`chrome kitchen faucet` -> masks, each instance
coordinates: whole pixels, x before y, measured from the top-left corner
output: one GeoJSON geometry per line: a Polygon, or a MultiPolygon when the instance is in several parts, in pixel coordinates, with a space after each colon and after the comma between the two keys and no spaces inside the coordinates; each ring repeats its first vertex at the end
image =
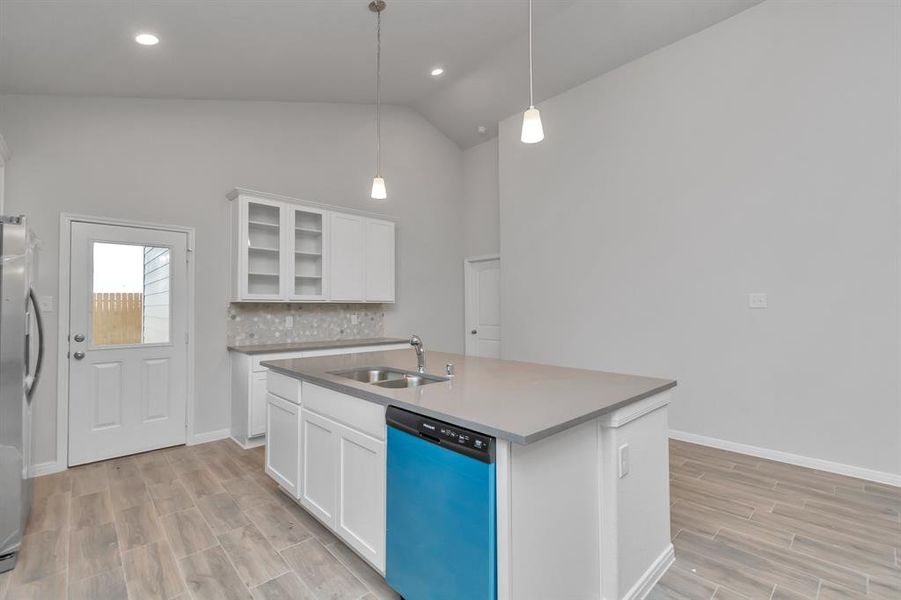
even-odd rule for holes
{"type": "Polygon", "coordinates": [[[417,369],[420,374],[425,373],[425,360],[423,343],[420,337],[414,334],[410,340],[410,344],[415,350],[417,358],[417,369]]]}

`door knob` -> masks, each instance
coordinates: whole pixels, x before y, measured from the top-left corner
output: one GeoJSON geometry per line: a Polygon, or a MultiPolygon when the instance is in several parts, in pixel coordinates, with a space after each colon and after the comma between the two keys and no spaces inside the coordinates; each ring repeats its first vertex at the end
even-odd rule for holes
{"type": "Polygon", "coordinates": [[[76,360],[81,360],[85,357],[85,353],[80,351],[74,353],[73,356],[76,360]]]}
{"type": "Polygon", "coordinates": [[[77,342],[84,342],[85,338],[86,337],[82,334],[76,334],[74,337],[74,341],[77,342]]]}
{"type": "Polygon", "coordinates": [[[476,335],[478,330],[475,329],[471,330],[471,332],[472,335],[476,335]]]}

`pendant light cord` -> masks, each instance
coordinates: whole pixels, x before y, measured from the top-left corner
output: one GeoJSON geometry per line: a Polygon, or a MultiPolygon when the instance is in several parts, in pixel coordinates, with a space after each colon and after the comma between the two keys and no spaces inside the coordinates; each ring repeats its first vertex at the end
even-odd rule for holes
{"type": "Polygon", "coordinates": [[[377,176],[381,177],[381,162],[380,143],[381,139],[380,118],[380,100],[381,78],[381,9],[377,13],[377,176]]]}
{"type": "Polygon", "coordinates": [[[530,100],[530,107],[534,107],[533,88],[533,60],[532,56],[533,52],[532,47],[532,0],[529,0],[529,78],[530,100]]]}

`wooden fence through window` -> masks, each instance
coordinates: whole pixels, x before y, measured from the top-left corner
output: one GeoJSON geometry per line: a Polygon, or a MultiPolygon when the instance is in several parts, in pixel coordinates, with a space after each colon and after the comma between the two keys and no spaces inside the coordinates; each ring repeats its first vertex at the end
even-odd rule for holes
{"type": "Polygon", "coordinates": [[[142,340],[142,325],[143,293],[95,293],[93,300],[93,334],[92,341],[94,345],[140,344],[142,340]]]}

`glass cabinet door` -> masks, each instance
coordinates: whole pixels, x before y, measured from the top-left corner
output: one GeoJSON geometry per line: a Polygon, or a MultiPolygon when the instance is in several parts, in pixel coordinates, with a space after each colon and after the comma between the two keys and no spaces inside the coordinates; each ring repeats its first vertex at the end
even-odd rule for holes
{"type": "Polygon", "coordinates": [[[282,294],[282,267],[281,250],[282,230],[281,207],[277,204],[248,200],[246,206],[247,243],[246,270],[246,288],[247,296],[263,299],[279,299],[282,294]]]}
{"type": "Polygon", "coordinates": [[[327,292],[324,276],[325,268],[324,242],[327,232],[325,212],[310,208],[291,208],[293,219],[293,230],[291,238],[291,255],[293,279],[290,294],[293,300],[324,300],[327,292]]]}

